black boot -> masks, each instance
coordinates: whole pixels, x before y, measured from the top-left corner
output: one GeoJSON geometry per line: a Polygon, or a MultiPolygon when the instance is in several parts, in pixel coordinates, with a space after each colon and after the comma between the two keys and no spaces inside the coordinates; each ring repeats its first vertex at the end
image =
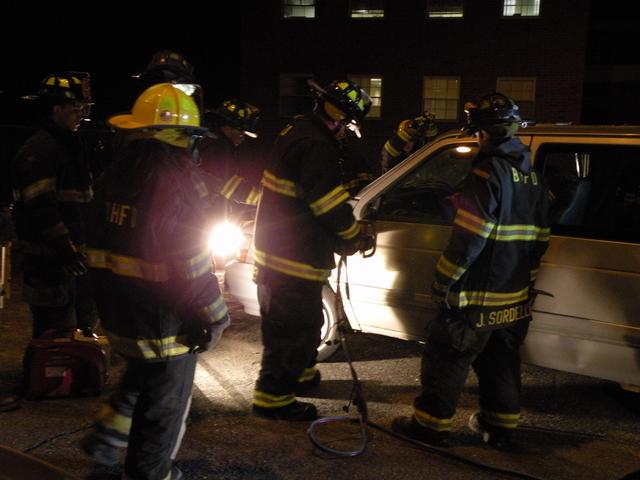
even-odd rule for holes
{"type": "Polygon", "coordinates": [[[493,428],[485,424],[482,420],[479,412],[476,412],[470,416],[468,423],[468,427],[474,432],[480,435],[484,443],[497,450],[506,452],[519,454],[532,453],[529,448],[514,440],[514,432],[505,429],[493,428]]]}
{"type": "Polygon", "coordinates": [[[311,421],[317,419],[318,415],[316,407],[313,404],[304,402],[294,401],[294,402],[283,407],[271,408],[262,407],[255,405],[252,406],[253,414],[268,419],[276,420],[299,421],[311,421]]]}
{"type": "Polygon", "coordinates": [[[85,454],[92,458],[96,463],[109,466],[120,464],[120,449],[107,443],[93,433],[91,433],[83,439],[80,445],[85,454]]]}
{"type": "Polygon", "coordinates": [[[449,446],[448,437],[449,432],[446,431],[440,432],[424,427],[418,423],[414,416],[406,417],[396,417],[392,422],[391,430],[405,436],[432,446],[444,448],[449,446]]]}
{"type": "Polygon", "coordinates": [[[315,388],[320,384],[321,380],[321,374],[319,370],[316,370],[313,377],[308,380],[298,382],[295,388],[294,393],[304,396],[303,394],[309,392],[315,388]]]}

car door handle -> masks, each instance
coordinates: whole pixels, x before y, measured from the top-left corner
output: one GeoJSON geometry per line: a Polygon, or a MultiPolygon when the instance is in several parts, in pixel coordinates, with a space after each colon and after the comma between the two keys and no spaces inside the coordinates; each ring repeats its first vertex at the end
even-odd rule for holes
{"type": "Polygon", "coordinates": [[[377,245],[377,230],[374,222],[367,220],[359,220],[360,225],[363,236],[367,238],[368,242],[367,243],[371,245],[371,247],[361,252],[363,258],[368,258],[374,255],[376,251],[377,245]]]}

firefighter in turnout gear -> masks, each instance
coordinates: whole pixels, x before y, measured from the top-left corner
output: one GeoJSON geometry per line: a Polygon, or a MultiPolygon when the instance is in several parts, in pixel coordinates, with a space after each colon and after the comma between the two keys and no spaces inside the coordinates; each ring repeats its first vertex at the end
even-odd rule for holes
{"type": "Polygon", "coordinates": [[[514,135],[521,121],[517,106],[507,97],[499,93],[491,93],[467,104],[468,130],[478,135],[480,151],[474,160],[462,191],[454,196],[456,211],[450,241],[437,263],[432,296],[441,307],[441,314],[430,324],[421,367],[422,392],[414,401],[413,417],[399,417],[391,424],[394,431],[437,445],[444,445],[450,432],[458,400],[469,372],[473,368],[479,380],[480,411],[470,417],[469,425],[472,430],[482,434],[483,440],[496,448],[516,450],[512,435],[519,421],[521,380],[519,349],[525,338],[531,318],[532,293],[541,258],[547,247],[549,236],[548,211],[548,189],[531,164],[530,150],[514,135]]]}
{"type": "Polygon", "coordinates": [[[165,83],[150,87],[136,100],[131,114],[115,115],[108,120],[114,128],[127,133],[125,144],[97,185],[88,254],[95,285],[96,297],[104,327],[113,349],[127,359],[127,367],[118,390],[99,414],[95,430],[84,440],[83,449],[101,464],[118,463],[118,448],[128,447],[124,469],[126,479],[170,479],[183,478],[172,462],[180,446],[190,405],[197,353],[215,345],[230,322],[227,308],[219,287],[204,230],[206,191],[198,168],[191,154],[195,136],[202,136],[199,108],[185,86],[165,83]]]}
{"type": "Polygon", "coordinates": [[[23,265],[23,298],[29,305],[33,319],[33,338],[50,329],[66,331],[76,328],[94,328],[98,322],[97,312],[91,295],[85,256],[86,210],[93,196],[91,175],[85,149],[78,132],[81,121],[87,112],[90,101],[88,74],[68,72],[46,76],[37,94],[26,97],[34,101],[42,122],[41,126],[20,148],[12,164],[11,170],[14,200],[13,219],[17,235],[16,249],[22,253],[23,265]]]}
{"type": "MultiPolygon", "coordinates": [[[[238,150],[246,137],[257,138],[256,128],[260,115],[260,110],[252,104],[233,99],[225,101],[215,108],[204,110],[203,123],[208,129],[204,138],[200,139],[194,153],[202,167],[206,184],[211,196],[211,202],[217,205],[225,206],[215,200],[220,196],[241,204],[256,206],[259,198],[259,190],[238,173],[238,150]]],[[[145,70],[139,77],[140,83],[146,88],[152,85],[165,82],[177,84],[195,82],[194,68],[181,53],[173,50],[161,50],[153,54],[145,70]]]]}
{"type": "Polygon", "coordinates": [[[342,183],[340,163],[340,141],[348,128],[359,132],[360,123],[370,109],[371,102],[366,92],[352,81],[333,81],[325,89],[310,81],[316,100],[313,112],[296,118],[294,122],[283,129],[275,141],[269,162],[262,179],[263,193],[258,208],[255,231],[255,280],[258,286],[263,346],[261,369],[255,385],[253,407],[254,414],[270,419],[310,421],[318,417],[316,408],[313,404],[296,401],[296,395],[318,384],[321,378],[315,363],[323,323],[322,304],[322,288],[334,265],[334,253],[349,255],[366,248],[365,239],[348,203],[349,195],[342,183]]]}
{"type": "Polygon", "coordinates": [[[198,145],[201,167],[204,172],[208,187],[213,195],[220,195],[226,199],[242,204],[256,206],[259,199],[259,189],[244,178],[239,170],[239,148],[246,138],[257,138],[256,128],[260,115],[260,110],[251,104],[237,100],[227,100],[216,108],[205,112],[205,121],[210,130],[198,145]]]}
{"type": "Polygon", "coordinates": [[[438,129],[434,121],[435,115],[427,111],[425,111],[413,119],[402,120],[396,130],[384,145],[381,154],[381,168],[383,173],[394,167],[437,135],[438,129]]]}

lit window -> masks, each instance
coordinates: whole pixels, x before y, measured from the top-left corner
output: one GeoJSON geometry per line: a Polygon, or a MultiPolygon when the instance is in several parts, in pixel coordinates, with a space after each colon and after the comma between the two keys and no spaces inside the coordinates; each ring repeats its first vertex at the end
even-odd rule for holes
{"type": "Polygon", "coordinates": [[[423,109],[428,111],[436,116],[436,121],[457,121],[459,114],[460,77],[424,77],[423,88],[423,109]]]}
{"type": "Polygon", "coordinates": [[[507,17],[508,16],[539,16],[540,12],[540,0],[503,0],[503,16],[507,17]]]}
{"type": "Polygon", "coordinates": [[[285,117],[290,117],[308,112],[312,109],[313,104],[311,91],[306,81],[314,77],[310,74],[282,74],[280,77],[280,102],[279,104],[280,116],[285,117]]]}
{"type": "Polygon", "coordinates": [[[315,8],[316,0],[283,0],[283,18],[315,18],[315,8]]]}
{"type": "Polygon", "coordinates": [[[497,79],[496,90],[501,93],[510,97],[518,105],[522,119],[533,119],[535,114],[535,104],[536,82],[535,77],[501,77],[497,79]]]}
{"type": "Polygon", "coordinates": [[[427,0],[427,10],[426,14],[427,18],[462,18],[464,9],[464,0],[427,0]]]}
{"type": "Polygon", "coordinates": [[[381,118],[382,94],[382,84],[383,80],[381,76],[372,77],[360,75],[348,75],[348,79],[356,83],[369,94],[372,104],[371,108],[366,118],[381,118]]]}
{"type": "Polygon", "coordinates": [[[352,18],[380,18],[384,17],[384,0],[350,0],[350,13],[352,18]]]}

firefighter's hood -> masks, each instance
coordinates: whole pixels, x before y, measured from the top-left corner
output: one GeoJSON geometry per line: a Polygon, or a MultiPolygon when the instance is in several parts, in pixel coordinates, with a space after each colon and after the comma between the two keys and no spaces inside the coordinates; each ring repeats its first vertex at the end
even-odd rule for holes
{"type": "Polygon", "coordinates": [[[513,137],[501,143],[490,147],[485,152],[486,155],[492,155],[500,157],[506,160],[514,167],[525,174],[529,174],[532,170],[531,157],[531,153],[528,147],[523,144],[517,137],[513,137]]]}

